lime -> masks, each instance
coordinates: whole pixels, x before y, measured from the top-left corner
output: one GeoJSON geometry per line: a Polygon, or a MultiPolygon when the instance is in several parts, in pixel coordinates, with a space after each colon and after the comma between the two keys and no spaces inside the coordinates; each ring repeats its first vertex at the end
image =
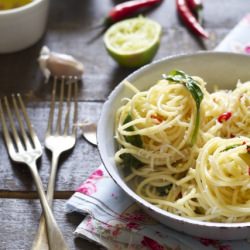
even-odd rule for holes
{"type": "Polygon", "coordinates": [[[143,65],[151,61],[157,51],[160,43],[161,31],[161,26],[156,22],[150,19],[139,16],[139,17],[128,19],[118,22],[110,27],[106,32],[104,36],[104,42],[107,50],[113,59],[117,61],[120,65],[128,67],[138,67],[143,65]]]}

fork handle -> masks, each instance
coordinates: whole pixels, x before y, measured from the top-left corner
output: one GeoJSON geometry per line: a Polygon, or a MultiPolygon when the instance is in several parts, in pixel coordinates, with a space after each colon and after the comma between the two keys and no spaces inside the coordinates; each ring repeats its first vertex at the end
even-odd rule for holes
{"type": "Polygon", "coordinates": [[[51,209],[49,205],[45,195],[40,177],[37,170],[36,163],[35,161],[29,164],[30,169],[35,182],[40,200],[42,206],[45,219],[48,239],[49,247],[50,250],[68,250],[68,248],[65,241],[63,236],[52,213],[51,209]]]}
{"type": "Polygon", "coordinates": [[[32,249],[30,250],[48,250],[50,249],[48,243],[48,238],[46,229],[46,225],[45,218],[43,214],[43,212],[40,218],[39,225],[39,226],[35,236],[35,238],[33,242],[32,249]]]}
{"type": "MultiPolygon", "coordinates": [[[[49,250],[49,248],[45,221],[44,214],[45,213],[42,213],[40,218],[38,230],[35,236],[32,247],[32,250],[49,250]]],[[[47,192],[46,196],[49,206],[52,207],[52,202],[53,200],[55,183],[56,175],[58,165],[59,155],[61,154],[52,152],[52,162],[50,176],[48,184],[47,192]]]]}

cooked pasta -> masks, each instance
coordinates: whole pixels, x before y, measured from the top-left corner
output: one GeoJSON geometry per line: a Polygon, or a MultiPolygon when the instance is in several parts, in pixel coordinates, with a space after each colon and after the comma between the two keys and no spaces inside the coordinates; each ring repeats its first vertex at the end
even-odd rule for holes
{"type": "Polygon", "coordinates": [[[201,150],[196,165],[196,173],[195,177],[197,185],[197,194],[204,194],[199,197],[199,204],[202,204],[202,208],[206,216],[207,215],[213,215],[213,219],[217,221],[224,221],[228,222],[241,221],[246,221],[250,219],[250,178],[249,174],[250,162],[250,139],[246,137],[240,137],[228,139],[223,139],[219,137],[215,137],[207,142],[201,150]]]}
{"type": "Polygon", "coordinates": [[[203,101],[202,106],[201,117],[202,115],[201,129],[202,133],[200,133],[203,138],[203,143],[207,141],[215,136],[226,137],[228,136],[228,122],[220,123],[217,118],[222,114],[231,110],[230,103],[230,101],[231,91],[227,91],[221,90],[211,94],[205,99],[203,101]]]}
{"type": "Polygon", "coordinates": [[[243,84],[239,83],[234,91],[226,91],[220,90],[210,94],[205,87],[206,83],[200,77],[191,77],[180,71],[174,71],[173,75],[159,81],[147,90],[141,92],[129,82],[123,83],[135,94],[130,98],[123,99],[124,104],[117,110],[116,119],[115,137],[118,143],[119,147],[115,155],[115,159],[118,165],[123,167],[125,179],[134,191],[144,199],[160,208],[181,216],[207,221],[231,222],[250,221],[250,181],[248,168],[250,155],[246,148],[250,143],[248,137],[230,138],[236,136],[249,136],[250,114],[250,82],[243,84]],[[233,146],[227,151],[226,146],[233,146]],[[244,186],[240,184],[243,179],[244,186]],[[241,154],[247,155],[241,158],[241,154]]]}
{"type": "Polygon", "coordinates": [[[238,134],[250,137],[250,84],[250,80],[249,82],[243,83],[239,82],[237,85],[236,89],[232,92],[232,108],[230,109],[234,110],[234,112],[232,117],[232,121],[230,123],[230,131],[232,135],[238,135],[238,134]]]}

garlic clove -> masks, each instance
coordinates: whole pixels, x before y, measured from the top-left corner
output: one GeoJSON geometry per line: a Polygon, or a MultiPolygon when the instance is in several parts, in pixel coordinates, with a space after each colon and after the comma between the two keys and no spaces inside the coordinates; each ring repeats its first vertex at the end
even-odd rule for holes
{"type": "Polygon", "coordinates": [[[81,77],[83,73],[83,65],[80,63],[76,61],[75,61],[73,57],[67,57],[64,55],[57,54],[53,53],[54,54],[51,54],[47,61],[47,66],[53,76],[74,76],[81,77]]]}
{"type": "Polygon", "coordinates": [[[47,48],[49,47],[44,46],[41,51],[38,61],[41,69],[46,79],[47,80],[48,80],[50,76],[63,77],[72,77],[72,76],[76,77],[81,78],[84,71],[84,67],[83,64],[70,55],[60,53],[52,52],[47,48]]]}

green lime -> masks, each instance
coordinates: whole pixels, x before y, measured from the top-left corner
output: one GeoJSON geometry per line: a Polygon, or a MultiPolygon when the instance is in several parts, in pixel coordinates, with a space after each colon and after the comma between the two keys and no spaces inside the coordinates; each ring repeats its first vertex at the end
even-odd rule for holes
{"type": "Polygon", "coordinates": [[[139,16],[140,17],[128,19],[118,22],[110,27],[106,32],[104,36],[104,42],[107,50],[113,59],[117,61],[120,65],[128,67],[138,67],[143,65],[151,61],[157,51],[160,43],[161,31],[161,26],[156,22],[150,19],[139,16]]]}

